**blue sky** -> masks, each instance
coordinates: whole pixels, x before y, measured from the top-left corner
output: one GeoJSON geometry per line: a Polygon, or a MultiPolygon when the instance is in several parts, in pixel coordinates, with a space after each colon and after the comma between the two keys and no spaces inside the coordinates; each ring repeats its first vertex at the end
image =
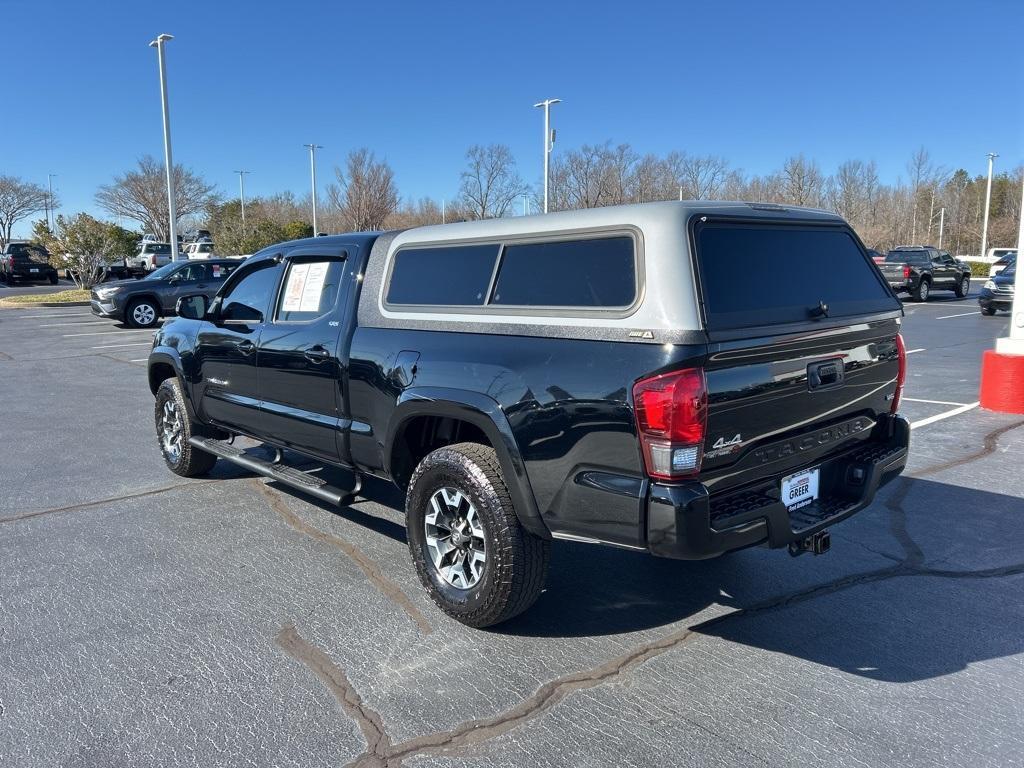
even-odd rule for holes
{"type": "Polygon", "coordinates": [[[251,168],[246,195],[308,191],[308,141],[324,145],[319,164],[321,189],[349,150],[365,145],[392,163],[403,197],[452,197],[468,145],[495,142],[511,145],[524,179],[540,181],[541,114],[531,104],[547,96],[565,100],[555,107],[556,152],[588,143],[629,142],[640,152],[718,153],[749,173],[764,173],[779,167],[786,156],[802,151],[828,171],[847,158],[874,159],[884,181],[895,181],[913,150],[924,145],[940,165],[982,173],[987,151],[998,151],[1003,169],[1024,163],[1024,67],[1016,36],[1024,29],[1022,2],[663,2],[385,2],[89,2],[0,0],[5,37],[2,73],[6,93],[0,128],[0,172],[43,182],[51,172],[65,212],[94,209],[94,190],[147,153],[163,156],[156,52],[146,44],[162,31],[176,36],[166,47],[175,161],[201,172],[227,195],[237,195],[236,168],[251,168]]]}

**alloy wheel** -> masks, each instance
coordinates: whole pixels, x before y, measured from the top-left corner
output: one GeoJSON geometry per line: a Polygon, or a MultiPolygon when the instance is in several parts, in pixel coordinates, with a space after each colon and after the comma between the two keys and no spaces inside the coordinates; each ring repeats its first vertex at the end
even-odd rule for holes
{"type": "Polygon", "coordinates": [[[144,303],[140,303],[133,308],[132,313],[132,318],[135,323],[141,326],[147,326],[152,324],[156,318],[156,313],[154,309],[150,304],[144,303]]]}
{"type": "Polygon", "coordinates": [[[165,400],[159,426],[161,443],[164,452],[171,463],[177,463],[182,451],[182,422],[180,413],[175,403],[170,400],[165,400]]]}
{"type": "Polygon", "coordinates": [[[434,566],[440,576],[451,586],[462,589],[469,589],[478,584],[483,574],[486,558],[486,545],[483,525],[475,506],[462,491],[444,486],[430,497],[430,507],[424,519],[424,524],[427,548],[434,566]]]}

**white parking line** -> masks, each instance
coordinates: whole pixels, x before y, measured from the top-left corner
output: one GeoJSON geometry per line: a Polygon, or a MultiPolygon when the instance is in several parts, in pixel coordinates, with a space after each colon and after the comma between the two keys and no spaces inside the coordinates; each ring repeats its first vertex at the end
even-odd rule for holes
{"type": "Polygon", "coordinates": [[[109,321],[97,321],[93,322],[89,321],[70,321],[72,322],[48,324],[42,324],[35,327],[40,328],[47,328],[58,327],[77,326],[111,325],[109,321]]]}
{"type": "Polygon", "coordinates": [[[907,355],[912,354],[919,352],[926,351],[926,349],[924,348],[917,348],[915,349],[907,350],[906,353],[907,355]]]}
{"type": "Polygon", "coordinates": [[[133,359],[128,362],[130,362],[134,363],[139,362],[144,362],[148,360],[148,358],[142,358],[140,359],[133,359]]]}
{"type": "Polygon", "coordinates": [[[952,315],[940,316],[933,319],[937,320],[942,319],[947,319],[965,316],[972,315],[977,315],[980,313],[977,311],[972,312],[962,313],[952,315]]]}
{"type": "Polygon", "coordinates": [[[969,405],[964,403],[945,401],[940,401],[925,399],[921,399],[906,397],[902,397],[902,401],[932,404],[956,406],[962,406],[969,405]]]}
{"type": "Polygon", "coordinates": [[[35,315],[13,315],[11,319],[39,319],[60,318],[86,316],[95,316],[90,311],[85,313],[54,313],[35,315]]]}
{"type": "Polygon", "coordinates": [[[125,347],[135,346],[142,345],[148,345],[152,343],[151,341],[143,341],[141,342],[135,342],[118,344],[100,345],[91,347],[91,349],[103,349],[125,347]]]}
{"type": "Polygon", "coordinates": [[[973,403],[964,405],[942,413],[911,423],[911,429],[919,428],[960,414],[973,409],[979,406],[979,401],[973,403]]]}
{"type": "Polygon", "coordinates": [[[101,335],[110,335],[132,333],[139,333],[144,332],[152,334],[154,331],[147,329],[127,330],[115,329],[105,331],[101,331],[85,333],[69,334],[61,335],[65,338],[101,335]]]}

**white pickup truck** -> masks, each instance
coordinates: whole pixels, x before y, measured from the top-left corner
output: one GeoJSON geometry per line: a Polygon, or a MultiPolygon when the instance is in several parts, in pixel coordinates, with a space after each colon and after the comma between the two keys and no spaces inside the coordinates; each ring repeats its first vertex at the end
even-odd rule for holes
{"type": "Polygon", "coordinates": [[[129,270],[139,270],[150,272],[171,262],[172,252],[170,243],[145,241],[140,244],[138,254],[126,259],[126,265],[129,270]]]}

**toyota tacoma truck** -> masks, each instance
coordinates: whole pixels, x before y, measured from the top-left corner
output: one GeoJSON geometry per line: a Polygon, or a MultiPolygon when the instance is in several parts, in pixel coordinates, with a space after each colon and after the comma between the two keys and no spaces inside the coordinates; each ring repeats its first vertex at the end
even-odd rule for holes
{"type": "Polygon", "coordinates": [[[529,608],[543,588],[552,538],[612,545],[670,558],[701,559],[756,546],[819,554],[829,549],[829,529],[868,506],[879,488],[899,475],[906,463],[910,428],[898,411],[907,365],[900,329],[903,309],[847,222],[825,211],[745,203],[667,202],[421,227],[397,232],[336,235],[279,244],[255,254],[230,275],[211,302],[201,294],[181,296],[176,314],[157,331],[147,365],[158,441],[169,470],[185,477],[201,475],[222,459],[333,504],[350,504],[369,475],[404,488],[408,544],[419,578],[440,609],[471,627],[497,624],[529,608]],[[351,481],[328,483],[310,462],[345,468],[351,481]],[[274,451],[242,450],[234,436],[254,438],[274,451]]]}

